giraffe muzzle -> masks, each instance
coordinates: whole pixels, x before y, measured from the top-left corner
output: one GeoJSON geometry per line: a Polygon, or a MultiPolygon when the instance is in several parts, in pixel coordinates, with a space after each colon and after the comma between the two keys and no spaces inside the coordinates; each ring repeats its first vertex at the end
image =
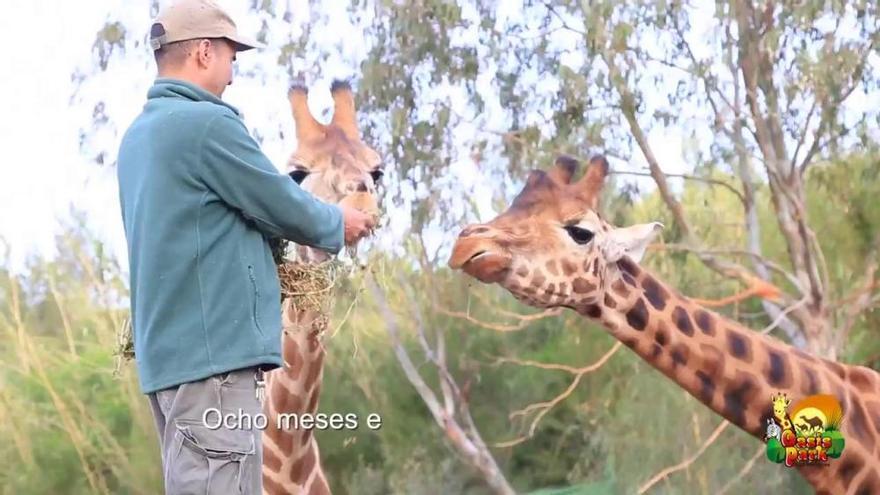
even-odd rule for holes
{"type": "Polygon", "coordinates": [[[449,261],[450,269],[461,269],[469,275],[485,283],[496,283],[505,279],[510,270],[511,256],[486,238],[472,237],[460,237],[456,243],[449,261]]]}

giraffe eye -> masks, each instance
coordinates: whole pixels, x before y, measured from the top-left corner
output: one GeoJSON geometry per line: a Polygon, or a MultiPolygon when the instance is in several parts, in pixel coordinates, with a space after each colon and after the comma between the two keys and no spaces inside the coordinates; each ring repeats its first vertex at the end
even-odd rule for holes
{"type": "Polygon", "coordinates": [[[370,175],[372,179],[375,184],[378,184],[384,175],[384,172],[380,169],[377,168],[370,172],[370,175]]]}
{"type": "Polygon", "coordinates": [[[583,245],[589,243],[593,238],[595,234],[591,231],[577,226],[572,225],[564,227],[566,231],[573,240],[578,244],[583,245]]]}
{"type": "Polygon", "coordinates": [[[289,173],[289,175],[297,184],[301,184],[308,175],[310,171],[300,169],[296,169],[289,173]]]}

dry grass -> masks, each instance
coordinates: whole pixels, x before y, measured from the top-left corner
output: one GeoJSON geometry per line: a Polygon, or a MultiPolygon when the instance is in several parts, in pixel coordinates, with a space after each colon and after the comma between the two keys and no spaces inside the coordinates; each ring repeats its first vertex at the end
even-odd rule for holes
{"type": "Polygon", "coordinates": [[[329,311],[335,288],[344,268],[343,264],[337,260],[333,259],[319,264],[309,264],[300,262],[286,261],[278,266],[278,272],[281,289],[282,300],[289,298],[294,306],[301,309],[317,310],[324,312],[329,311]]]}

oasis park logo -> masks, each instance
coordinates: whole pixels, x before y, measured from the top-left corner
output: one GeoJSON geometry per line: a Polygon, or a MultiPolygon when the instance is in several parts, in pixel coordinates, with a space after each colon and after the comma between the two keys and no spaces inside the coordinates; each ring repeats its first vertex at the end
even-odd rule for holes
{"type": "Polygon", "coordinates": [[[843,410],[838,400],[832,395],[812,395],[804,398],[792,405],[790,401],[783,393],[772,397],[772,418],[768,419],[764,440],[766,444],[766,454],[769,460],[790,467],[811,464],[825,464],[832,458],[839,458],[846,444],[839,428],[843,417],[843,410]]]}

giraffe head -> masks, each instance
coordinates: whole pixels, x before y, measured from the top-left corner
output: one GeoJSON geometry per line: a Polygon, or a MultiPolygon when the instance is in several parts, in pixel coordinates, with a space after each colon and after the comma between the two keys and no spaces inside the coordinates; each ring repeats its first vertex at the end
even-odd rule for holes
{"type": "Polygon", "coordinates": [[[659,223],[642,224],[624,228],[615,228],[603,219],[597,210],[601,191],[609,165],[603,156],[597,156],[592,159],[582,178],[574,179],[580,163],[572,157],[560,156],[549,172],[536,170],[531,172],[524,187],[507,210],[488,223],[467,226],[456,241],[449,264],[454,269],[462,269],[468,274],[486,283],[498,283],[523,302],[538,307],[567,307],[578,310],[593,307],[602,301],[604,292],[617,280],[628,275],[619,265],[640,261],[648,244],[662,227],[659,223]]]}
{"type": "Polygon", "coordinates": [[[345,204],[374,215],[378,215],[377,187],[383,174],[382,162],[378,153],[361,140],[356,118],[354,98],[350,84],[335,80],[331,87],[334,109],[332,120],[326,126],[315,119],[309,110],[307,102],[308,92],[304,86],[294,86],[288,94],[295,123],[298,144],[288,163],[287,172],[293,180],[325,202],[345,204]]]}
{"type": "Polygon", "coordinates": [[[778,418],[784,418],[787,411],[787,409],[791,402],[785,394],[779,394],[771,397],[773,408],[774,415],[778,418]]]}

